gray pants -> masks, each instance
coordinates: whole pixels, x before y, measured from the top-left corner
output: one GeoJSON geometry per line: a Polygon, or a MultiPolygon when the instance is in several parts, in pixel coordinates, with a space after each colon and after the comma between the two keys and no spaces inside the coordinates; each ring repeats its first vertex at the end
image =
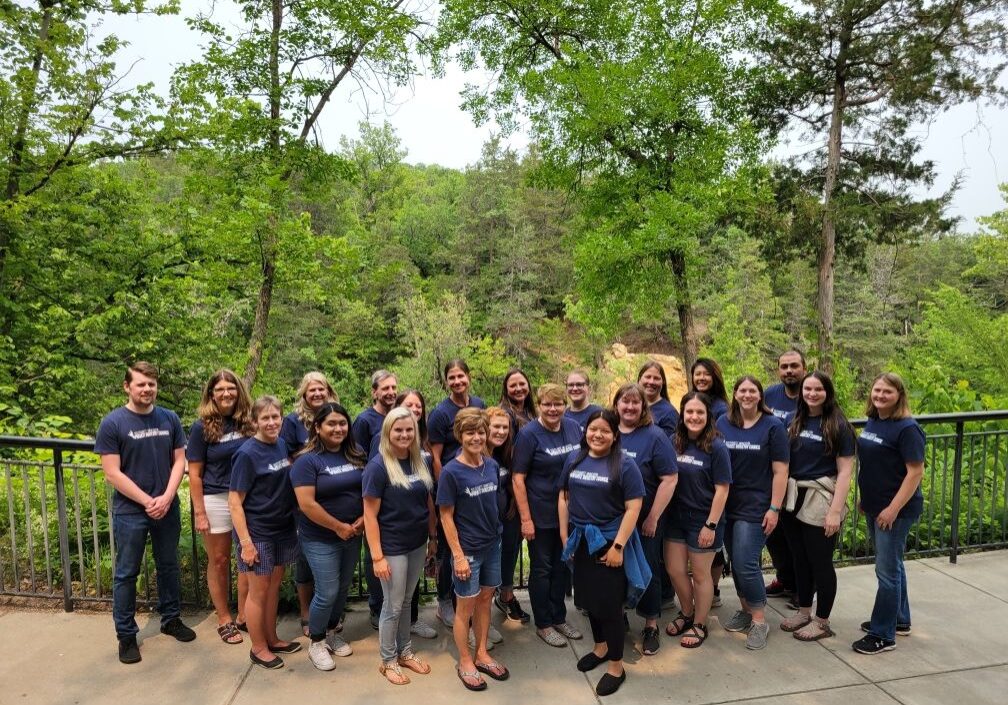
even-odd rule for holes
{"type": "Polygon", "coordinates": [[[383,662],[395,661],[397,656],[412,652],[410,626],[410,602],[426,560],[426,545],[422,545],[406,555],[385,555],[391,574],[390,579],[381,579],[384,598],[379,621],[380,656],[383,662]]]}

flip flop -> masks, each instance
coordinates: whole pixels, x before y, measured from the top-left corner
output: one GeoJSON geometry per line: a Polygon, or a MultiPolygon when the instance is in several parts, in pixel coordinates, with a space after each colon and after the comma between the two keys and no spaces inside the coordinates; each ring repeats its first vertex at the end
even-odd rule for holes
{"type": "Polygon", "coordinates": [[[466,689],[473,691],[482,691],[487,689],[487,685],[480,675],[478,670],[470,672],[464,672],[459,668],[457,668],[457,673],[460,680],[466,689]],[[474,685],[467,681],[466,678],[478,680],[478,685],[474,685]]]}
{"type": "Polygon", "coordinates": [[[498,681],[504,681],[508,679],[510,675],[509,670],[502,664],[496,661],[492,661],[487,663],[475,662],[475,668],[480,672],[498,681]]]}

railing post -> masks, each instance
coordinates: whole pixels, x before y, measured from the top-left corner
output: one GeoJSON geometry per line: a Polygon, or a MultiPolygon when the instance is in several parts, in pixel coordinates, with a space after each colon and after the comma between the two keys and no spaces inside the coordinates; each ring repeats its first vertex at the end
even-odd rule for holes
{"type": "Polygon", "coordinates": [[[65,612],[72,612],[74,608],[72,593],[68,524],[62,455],[60,448],[53,448],[53,460],[57,499],[59,548],[61,565],[63,577],[63,599],[65,612]]]}
{"type": "Polygon", "coordinates": [[[950,563],[956,564],[959,547],[959,520],[960,516],[963,450],[964,442],[964,422],[960,420],[956,424],[956,430],[953,471],[952,508],[950,547],[950,563]]]}

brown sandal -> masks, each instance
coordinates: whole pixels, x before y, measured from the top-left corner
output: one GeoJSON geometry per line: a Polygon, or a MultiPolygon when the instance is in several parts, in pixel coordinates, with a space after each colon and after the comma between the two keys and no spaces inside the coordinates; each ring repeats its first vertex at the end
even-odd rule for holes
{"type": "Polygon", "coordinates": [[[808,625],[812,620],[811,616],[798,612],[793,615],[783,620],[780,624],[781,631],[789,632],[794,632],[808,625]]]}
{"type": "Polygon", "coordinates": [[[224,643],[231,644],[242,644],[243,638],[237,626],[234,622],[229,622],[218,626],[217,631],[218,634],[224,643]]]}
{"type": "Polygon", "coordinates": [[[416,673],[423,675],[429,674],[432,671],[430,665],[421,660],[419,656],[412,652],[400,654],[397,661],[399,666],[406,668],[416,673]]]}
{"type": "Polygon", "coordinates": [[[670,636],[678,636],[682,635],[694,625],[694,615],[687,616],[680,610],[677,615],[666,627],[665,632],[670,636]]]}
{"type": "Polygon", "coordinates": [[[694,622],[686,633],[684,633],[680,642],[680,647],[691,649],[700,647],[704,642],[708,635],[708,631],[705,625],[701,623],[694,622]],[[688,644],[685,639],[695,639],[696,641],[688,644]]]}
{"type": "Polygon", "coordinates": [[[831,630],[828,622],[822,621],[815,617],[807,624],[801,628],[793,632],[793,637],[798,640],[806,642],[816,641],[835,636],[835,633],[831,630]]]}
{"type": "Polygon", "coordinates": [[[381,663],[379,666],[379,671],[392,685],[405,685],[410,683],[410,679],[402,671],[397,661],[388,663],[381,663]]]}

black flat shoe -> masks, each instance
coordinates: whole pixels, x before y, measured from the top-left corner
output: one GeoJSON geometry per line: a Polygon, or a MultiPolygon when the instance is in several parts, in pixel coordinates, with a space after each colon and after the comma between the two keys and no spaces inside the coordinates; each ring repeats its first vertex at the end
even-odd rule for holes
{"type": "Polygon", "coordinates": [[[604,674],[596,686],[596,694],[600,696],[606,696],[615,693],[620,687],[626,679],[625,669],[622,674],[617,677],[613,676],[608,673],[604,674]]]}
{"type": "Polygon", "coordinates": [[[273,659],[269,660],[262,659],[256,656],[254,652],[250,651],[250,660],[255,664],[266,669],[273,670],[279,669],[284,667],[284,662],[279,656],[274,656],[273,659]]]}
{"type": "Polygon", "coordinates": [[[284,653],[289,654],[301,651],[303,647],[299,641],[292,641],[283,646],[279,645],[268,645],[271,652],[278,653],[284,653]]]}
{"type": "Polygon", "coordinates": [[[581,672],[589,672],[608,660],[607,655],[599,657],[592,650],[579,659],[577,663],[577,670],[581,672]]]}

